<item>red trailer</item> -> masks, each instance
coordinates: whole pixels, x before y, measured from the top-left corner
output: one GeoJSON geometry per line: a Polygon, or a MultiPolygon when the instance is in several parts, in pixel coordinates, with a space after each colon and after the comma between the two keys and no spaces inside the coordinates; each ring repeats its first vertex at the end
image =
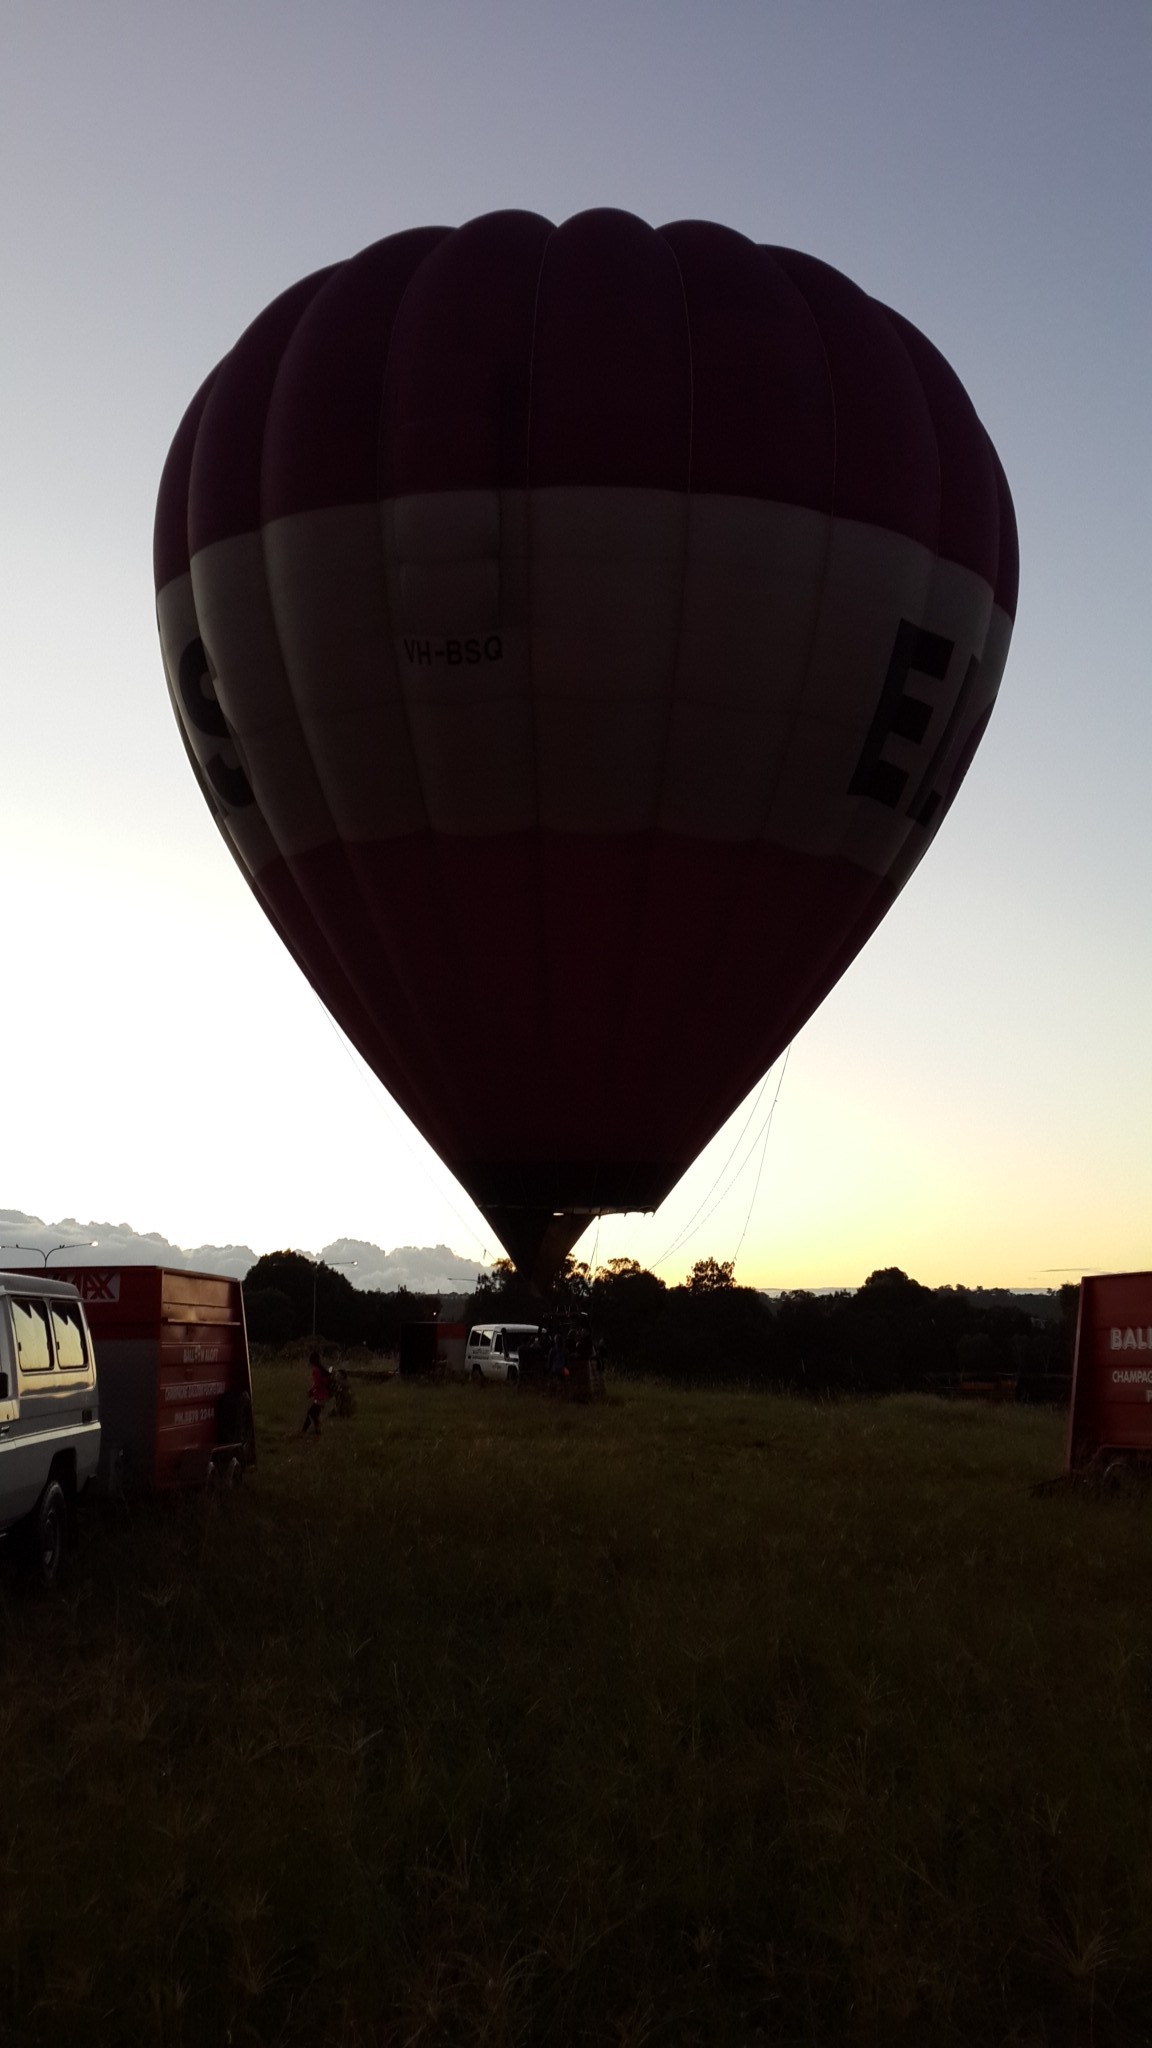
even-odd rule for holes
{"type": "Polygon", "coordinates": [[[1152,1272],[1086,1276],[1081,1283],[1067,1449],[1068,1474],[1083,1473],[1090,1465],[1099,1470],[1152,1464],[1152,1272]]]}
{"type": "Polygon", "coordinates": [[[399,1372],[404,1377],[420,1375],[464,1377],[465,1352],[468,1324],[428,1320],[403,1324],[400,1331],[399,1372]]]}
{"type": "Polygon", "coordinates": [[[255,1461],[251,1379],[241,1281],[223,1276],[141,1265],[88,1266],[60,1270],[58,1276],[75,1284],[82,1297],[95,1351],[101,1423],[100,1484],[126,1492],[163,1491],[206,1484],[216,1476],[233,1485],[255,1461]]]}

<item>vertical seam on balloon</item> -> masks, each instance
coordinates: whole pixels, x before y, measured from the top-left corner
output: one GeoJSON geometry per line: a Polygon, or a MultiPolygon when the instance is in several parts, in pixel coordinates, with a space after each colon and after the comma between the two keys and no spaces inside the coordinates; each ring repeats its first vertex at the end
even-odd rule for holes
{"type": "Polygon", "coordinates": [[[534,802],[537,832],[542,832],[541,783],[533,649],[532,566],[532,515],[531,459],[536,350],[540,296],[545,265],[556,230],[554,224],[542,248],[534,295],[531,336],[529,350],[524,484],[525,502],[525,585],[527,624],[526,646],[528,691],[532,725],[532,754],[534,777],[534,802]]]}
{"type": "MultiPolygon", "coordinates": [[[[261,516],[259,534],[268,609],[286,686],[287,697],[294,713],[302,747],[328,819],[329,843],[337,850],[344,882],[371,930],[378,932],[377,921],[350,859],[348,848],[338,829],[331,803],[308,743],[303,717],[292,684],[292,666],[268,567],[265,524],[261,516]]],[[[437,1125],[424,1088],[413,1081],[409,1061],[399,1054],[394,1037],[373,1027],[389,1063],[404,1089],[406,1099],[433,1130],[437,1125]]],[[[277,382],[299,326],[323,293],[348,268],[346,263],[334,266],[328,278],[304,308],[282,346],[265,407],[261,435],[261,479],[262,484],[267,423],[277,382]]],[[[344,950],[327,941],[329,950],[354,1001],[372,1027],[373,1009],[362,989],[359,976],[344,950]]],[[[313,921],[325,936],[300,881],[292,874],[293,885],[313,921]]],[[[412,1110],[403,1110],[415,1121],[412,1110]]]]}
{"type": "MultiPolygon", "coordinates": [[[[822,331],[819,322],[799,281],[792,279],[808,309],[820,341],[828,371],[829,385],[832,397],[834,438],[832,510],[819,599],[811,644],[788,733],[789,742],[798,722],[800,708],[806,689],[819,628],[835,531],[838,442],[837,395],[822,331]]],[[[788,1037],[795,1036],[838,977],[836,973],[829,979],[828,964],[844,957],[846,941],[843,935],[839,944],[821,955],[819,964],[809,975],[795,1001],[788,1022],[788,1037]],[[813,987],[820,990],[815,1003],[809,1001],[813,987]]],[[[889,892],[892,886],[886,875],[874,875],[874,883],[863,909],[858,911],[849,930],[856,929],[862,920],[866,922],[871,916],[877,890],[889,892]]],[[[767,820],[780,783],[787,742],[781,752],[781,769],[776,778],[768,808],[763,836],[767,837],[767,820]]],[[[833,858],[840,857],[846,835],[851,828],[850,821],[840,836],[833,858]]],[[[858,946],[848,951],[848,961],[854,956],[858,946]]],[[[874,301],[869,301],[882,314],[884,309],[874,301]]],[[[888,904],[893,899],[889,893],[888,904]]]]}
{"type": "Polygon", "coordinates": [[[1004,535],[1003,506],[1000,467],[996,451],[986,430],[980,422],[981,430],[988,448],[993,476],[997,530],[992,592],[992,611],[1002,607],[999,603],[999,591],[1001,586],[1002,558],[1004,535]]]}
{"type": "MultiPolygon", "coordinates": [[[[755,831],[732,842],[732,865],[729,872],[724,911],[730,931],[738,932],[740,916],[746,915],[745,889],[757,887],[758,851],[767,840],[767,819],[781,775],[778,769],[761,823],[755,831]]],[[[768,247],[752,244],[753,257],[761,264],[768,262],[787,291],[794,293],[802,315],[817,340],[824,360],[832,430],[832,469],[831,490],[833,506],[835,501],[837,426],[835,388],[819,323],[803,291],[768,247]]],[[[748,1074],[731,1109],[723,1114],[721,1126],[765,1072],[769,1071],[792,1036],[791,1029],[772,1043],[767,1063],[757,1063],[756,1072],[748,1074]]],[[[795,726],[802,703],[822,606],[818,598],[808,653],[800,673],[788,729],[789,737],[795,726]]],[[[827,578],[832,538],[832,516],[830,512],[820,583],[821,594],[827,578]]],[[[776,758],[782,762],[787,743],[785,739],[776,758]]],[[[773,756],[769,751],[766,758],[766,770],[770,773],[773,756]]],[[[713,837],[711,843],[717,846],[722,843],[713,837]]],[[[779,505],[779,500],[762,501],[779,505]]],[[[683,1161],[680,1172],[690,1161],[683,1161]]]]}
{"type": "Polygon", "coordinates": [[[695,399],[693,339],[684,275],[675,249],[657,229],[657,234],[674,261],[680,286],[688,360],[689,402],[687,477],[678,587],[679,597],[671,662],[671,674],[652,827],[654,835],[660,831],[677,682],[680,672],[684,623],[686,574],[689,555],[693,502],[695,399]]]}
{"type": "MultiPolygon", "coordinates": [[[[835,385],[821,327],[807,296],[798,282],[769,246],[757,245],[759,257],[772,265],[796,294],[818,343],[824,361],[831,414],[832,448],[831,504],[828,516],[828,530],[808,652],[799,677],[792,709],[779,751],[777,771],[766,801],[760,830],[743,843],[746,861],[755,860],[755,849],[769,839],[768,822],[783,772],[783,764],[792,735],[795,731],[805,694],[820,623],[834,534],[838,445],[838,422],[835,385]]],[[[780,1033],[763,1070],[767,1072],[799,1028],[789,1015],[787,1029],[780,1033]]],[[[748,1085],[756,1085],[753,1076],[748,1085]]]]}
{"type": "MultiPolygon", "coordinates": [[[[557,227],[552,224],[541,253],[533,304],[532,325],[529,351],[524,486],[525,603],[526,621],[525,647],[529,709],[531,722],[536,851],[534,867],[537,960],[547,976],[548,953],[546,943],[543,871],[545,837],[542,812],[542,785],[534,660],[533,545],[532,437],[538,317],[544,270],[557,227]]],[[[549,977],[548,1001],[534,1006],[537,1030],[541,1029],[541,1011],[547,1019],[547,1061],[539,1061],[550,1070],[556,1065],[557,1052],[551,1021],[554,996],[549,977]]],[[[554,1175],[559,1163],[554,1154],[552,1161],[554,1175]]]]}
{"type": "MultiPolygon", "coordinates": [[[[350,862],[346,846],[338,830],[328,793],[314,760],[292,681],[292,667],[269,566],[265,526],[261,504],[258,531],[265,597],[274,640],[284,678],[286,700],[291,709],[304,759],[327,819],[329,843],[338,849],[343,876],[375,924],[350,862]]],[[[359,985],[359,980],[343,951],[328,941],[308,896],[286,855],[280,853],[294,890],[326,945],[352,998],[371,1026],[372,1014],[359,985]]],[[[262,501],[267,426],[275,389],[286,357],[301,324],[324,290],[344,272],[346,264],[334,265],[324,283],[306,303],[280,347],[276,368],[264,406],[260,439],[260,496],[262,501]]],[[[396,1060],[407,1085],[408,1081],[407,1063],[396,1060]]],[[[305,978],[313,985],[308,967],[304,967],[305,978]]],[[[394,1049],[388,1040],[383,1041],[390,1055],[394,1049]]],[[[413,1089],[412,1096],[419,1102],[421,1091],[413,1089]]],[[[289,952],[301,964],[293,947],[289,952]]]]}
{"type": "MultiPolygon", "coordinates": [[[[996,519],[997,523],[996,558],[992,588],[992,598],[981,656],[982,662],[986,655],[995,615],[998,610],[1007,621],[1010,641],[1015,621],[1015,600],[1010,614],[1000,597],[1005,535],[1004,500],[1011,506],[1006,476],[994,445],[981,421],[980,428],[987,446],[993,474],[996,519]]],[[[998,682],[988,712],[989,721],[998,699],[1000,683],[998,682]]],[[[1014,533],[1017,562],[1016,567],[1017,579],[1019,570],[1018,535],[1014,533]]],[[[951,797],[947,807],[951,809],[951,797]]],[[[1013,512],[1013,530],[1015,525],[1013,512]]]]}
{"type": "MultiPolygon", "coordinates": [[[[423,255],[411,273],[395,305],[380,372],[376,430],[375,493],[376,522],[384,599],[387,612],[387,629],[395,645],[395,626],[389,590],[390,553],[385,534],[384,511],[385,501],[381,487],[387,386],[396,332],[408,297],[431,255],[439,251],[458,233],[458,229],[447,229],[442,239],[423,255]]],[[[419,798],[424,816],[424,832],[440,878],[442,902],[452,902],[443,867],[443,835],[433,826],[425,787],[420,754],[413,730],[408,692],[398,673],[399,697],[419,798]]],[[[404,977],[396,973],[394,950],[389,946],[382,947],[396,980],[404,987],[404,977]]],[[[450,1087],[454,1084],[450,1070],[439,1064],[439,1070],[450,1087]]],[[[443,1114],[439,1120],[429,1119],[438,1132],[444,1129],[443,1114]]],[[[456,1166],[446,1159],[449,1170],[456,1174],[456,1166]]],[[[414,1007],[414,1020],[419,1024],[419,1013],[414,1007]]],[[[441,1151],[439,1135],[434,1150],[441,1151]]],[[[420,839],[419,829],[412,837],[420,839]]],[[[378,930],[374,917],[371,924],[378,930]]]]}
{"type": "MultiPolygon", "coordinates": [[[[959,787],[951,777],[948,793],[932,820],[930,827],[924,827],[920,844],[914,847],[912,858],[907,857],[912,830],[907,830],[896,855],[886,868],[884,880],[891,882],[894,898],[908,883],[928,851],[951,808],[959,787]],[[892,879],[898,872],[899,880],[892,879]]],[[[995,613],[1004,608],[998,604],[996,591],[999,578],[1002,507],[1000,484],[1002,474],[995,449],[981,421],[973,414],[977,426],[987,448],[992,466],[997,537],[996,548],[997,562],[990,591],[988,614],[979,651],[975,656],[977,671],[985,661],[995,613]]],[[[965,677],[953,701],[944,732],[938,743],[939,753],[933,757],[933,774],[955,762],[954,741],[962,719],[958,714],[961,699],[965,694],[965,677]]],[[[934,575],[943,560],[950,559],[958,567],[953,558],[943,558],[940,541],[940,526],[942,522],[943,464],[940,460],[941,489],[940,493],[941,513],[938,522],[934,575]]],[[[999,695],[999,680],[978,732],[981,740],[999,695]]],[[[972,758],[971,753],[964,772],[965,777],[972,758]]],[[[965,705],[964,716],[970,707],[965,705]]],[[[977,729],[975,723],[969,731],[977,729]]]]}
{"type": "MultiPolygon", "coordinates": [[[[824,361],[831,414],[832,446],[830,503],[826,538],[810,639],[777,757],[777,768],[766,800],[760,830],[747,843],[749,850],[765,843],[773,844],[769,829],[772,810],[783,779],[787,754],[798,725],[806,696],[821,624],[835,534],[838,476],[839,430],[838,395],[822,327],[814,309],[801,284],[771,245],[757,245],[764,259],[775,266],[796,293],[806,313],[824,361]]],[[[770,1069],[785,1045],[789,1043],[811,1012],[799,999],[786,1019],[777,1043],[772,1044],[766,1070],[770,1069]]],[[[810,988],[817,977],[809,977],[806,987],[810,988]]]]}
{"type": "MultiPolygon", "coordinates": [[[[414,269],[395,307],[381,366],[376,432],[375,491],[376,516],[388,629],[395,644],[395,628],[388,588],[389,549],[385,539],[384,518],[385,501],[381,487],[387,383],[396,330],[406,301],[428,258],[426,254],[414,269]]],[[[418,751],[413,733],[407,689],[398,672],[399,693],[420,802],[424,812],[425,828],[434,836],[418,751]]],[[[457,230],[449,230],[445,240],[457,230]]]]}
{"type": "MultiPolygon", "coordinates": [[[[175,679],[170,672],[161,637],[161,656],[170,703],[184,749],[198,785],[208,804],[212,816],[234,857],[247,877],[248,871],[241,860],[238,849],[225,827],[223,810],[194,749],[175,679]]],[[[196,394],[203,399],[193,428],[178,499],[184,533],[184,567],[181,574],[187,576],[189,600],[198,638],[203,642],[203,633],[196,602],[195,586],[191,571],[191,537],[189,517],[190,482],[196,445],[205,410],[220,367],[218,363],[196,394]]],[[[156,592],[156,614],[158,634],[160,630],[159,604],[162,593],[177,578],[167,577],[163,586],[158,586],[156,592]]],[[[161,481],[161,493],[163,497],[168,472],[167,463],[161,481]]]]}
{"type": "Polygon", "coordinates": [[[831,494],[827,533],[809,644],[779,750],[776,770],[765,803],[762,824],[752,843],[770,839],[769,823],[783,776],[786,758],[800,719],[801,709],[807,693],[812,664],[819,635],[835,534],[838,475],[838,408],[836,387],[823,331],[814,309],[802,286],[769,245],[758,245],[765,256],[783,273],[803,304],[819,344],[824,363],[831,408],[832,439],[831,494]]]}
{"type": "MultiPolygon", "coordinates": [[[[261,504],[261,490],[266,426],[271,395],[288,342],[317,294],[313,291],[298,312],[287,335],[281,342],[276,354],[276,365],[259,420],[259,448],[255,462],[257,493],[255,529],[251,536],[257,543],[262,585],[262,594],[285,684],[283,696],[290,714],[289,722],[294,721],[308,775],[331,825],[327,801],[306,745],[303,730],[290,679],[269,579],[261,504]]],[[[249,778],[262,817],[279,858],[287,867],[288,857],[270,823],[264,803],[260,802],[244,749],[237,747],[249,778]]],[[[226,537],[215,546],[228,545],[230,540],[243,540],[249,536],[241,534],[226,537]]],[[[193,577],[193,596],[195,602],[195,581],[193,577]]]]}
{"type": "MultiPolygon", "coordinates": [[[[387,331],[387,340],[379,373],[379,394],[375,419],[375,521],[375,532],[379,554],[379,572],[385,612],[385,628],[396,650],[396,624],[387,575],[392,562],[385,538],[385,517],[382,512],[386,501],[381,490],[381,468],[383,464],[383,427],[385,423],[385,398],[387,394],[387,372],[392,365],[392,356],[398,328],[406,302],[429,256],[434,256],[447,245],[459,230],[449,226],[442,238],[421,256],[397,301],[392,314],[392,324],[387,331]]],[[[412,715],[406,685],[400,674],[400,664],[398,664],[398,696],[408,740],[408,755],[412,761],[412,773],[416,779],[416,790],[424,818],[423,834],[430,854],[435,854],[435,860],[441,881],[441,900],[451,904],[451,892],[447,887],[443,857],[445,853],[443,846],[443,835],[433,824],[433,817],[430,813],[418,747],[412,726],[412,715]]],[[[369,922],[379,937],[381,951],[398,986],[403,991],[415,1024],[420,1027],[420,1011],[408,993],[407,977],[396,970],[396,950],[385,938],[369,908],[369,922]]],[[[432,1129],[437,1131],[437,1142],[433,1148],[438,1154],[449,1149],[441,1136],[445,1127],[445,1117],[435,1115],[435,1087],[428,1093],[428,1087],[420,1087],[415,1097],[422,1102],[427,1102],[434,1112],[425,1120],[432,1129]]],[[[441,1063],[436,1064],[446,1084],[451,1088],[451,1070],[441,1063]]],[[[426,1135],[423,1124],[416,1124],[424,1143],[433,1143],[426,1135]]],[[[420,841],[420,827],[416,827],[414,834],[404,834],[404,838],[420,841]]],[[[453,1175],[457,1169],[449,1159],[445,1159],[445,1163],[453,1175]]],[[[460,1121],[454,1113],[448,1123],[460,1121]]],[[[367,906],[367,899],[361,890],[361,898],[367,906]]],[[[393,499],[392,506],[399,500],[393,499]]],[[[411,1113],[404,1109],[406,1116],[411,1113]]]]}
{"type": "Polygon", "coordinates": [[[287,645],[269,568],[266,524],[263,515],[263,486],[268,420],[276,387],[287,355],[302,322],[326,287],[342,274],[347,265],[342,263],[333,267],[325,281],[302,308],[280,348],[275,369],[264,405],[260,434],[258,532],[265,594],[275,642],[284,678],[286,698],[296,725],[301,747],[327,819],[330,838],[342,847],[329,796],[307,740],[303,715],[296,697],[287,645]]]}
{"type": "MultiPolygon", "coordinates": [[[[375,497],[376,524],[387,629],[395,644],[395,628],[388,583],[390,557],[384,531],[384,499],[381,488],[387,383],[397,327],[407,300],[426,263],[458,233],[458,229],[446,229],[440,240],[419,259],[396,303],[381,366],[376,428],[375,497]]],[[[450,904],[454,901],[445,876],[443,835],[433,826],[425,787],[420,756],[412,725],[408,692],[398,673],[399,697],[419,799],[425,816],[423,829],[440,878],[442,903],[450,904]]],[[[406,977],[395,969],[395,950],[381,939],[382,949],[395,978],[407,996],[406,977]]],[[[443,1118],[432,1116],[427,1121],[438,1133],[434,1149],[441,1155],[449,1150],[438,1134],[444,1129],[443,1118]]],[[[454,1084],[452,1073],[440,1063],[438,1070],[450,1087],[454,1084]]],[[[417,1007],[412,1005],[414,1021],[419,1025],[420,1019],[417,1007]]],[[[445,1159],[451,1173],[456,1174],[456,1165],[445,1159]]],[[[373,928],[380,931],[376,919],[371,917],[373,928]]],[[[420,838],[419,828],[415,834],[404,837],[420,838]]]]}
{"type": "MultiPolygon", "coordinates": [[[[203,548],[197,551],[199,556],[208,551],[209,546],[227,546],[229,542],[251,538],[257,542],[259,551],[259,560],[262,573],[263,593],[272,626],[273,639],[280,658],[287,686],[287,697],[292,713],[297,715],[297,725],[299,720],[286,669],[283,659],[283,650],[270,592],[263,536],[263,527],[258,501],[255,529],[246,533],[225,535],[222,540],[215,543],[209,543],[203,548]]],[[[260,799],[251,770],[250,763],[246,749],[233,733],[233,743],[242,766],[248,777],[258,812],[276,856],[287,867],[288,857],[285,853],[278,838],[272,828],[265,805],[260,799]]],[[[263,463],[264,434],[267,416],[267,402],[260,423],[260,442],[257,460],[257,483],[259,484],[263,463]]],[[[196,615],[198,628],[203,640],[203,630],[200,623],[195,585],[196,581],[191,553],[191,545],[189,545],[191,587],[193,608],[196,615]]],[[[207,413],[207,404],[198,426],[189,467],[189,485],[195,460],[195,450],[203,430],[203,423],[207,413]]],[[[322,805],[326,810],[326,801],[309,759],[308,767],[321,798],[322,805]]],[[[314,291],[300,311],[291,331],[295,332],[295,328],[315,296],[314,291]]],[[[284,343],[276,362],[282,361],[284,343]]],[[[219,367],[220,369],[229,357],[225,357],[219,367]]],[[[303,735],[301,731],[301,743],[303,746],[303,735]]],[[[274,387],[275,374],[271,383],[274,387]]],[[[299,894],[298,885],[294,884],[299,894]]]]}
{"type": "MultiPolygon", "coordinates": [[[[250,868],[229,828],[226,810],[217,800],[196,756],[169,684],[178,730],[193,772],[221,838],[247,886],[317,1000],[323,1002],[313,978],[312,967],[283,922],[259,870],[250,868]]],[[[347,983],[359,1013],[356,1036],[347,1022],[340,1026],[371,1066],[372,1062],[364,1047],[371,1044],[372,1021],[351,979],[347,983]]],[[[293,887],[319,943],[335,961],[313,910],[294,881],[293,887]]],[[[197,631],[201,631],[190,567],[188,574],[189,595],[197,631]]]]}
{"type": "MultiPolygon", "coordinates": [[[[195,778],[208,805],[213,821],[230,856],[298,969],[315,992],[310,973],[276,910],[258,871],[250,868],[230,828],[227,809],[217,798],[196,754],[173,688],[166,659],[164,663],[170,698],[180,738],[195,778]]],[[[198,612],[194,580],[191,571],[192,550],[188,518],[189,486],[200,425],[198,420],[189,454],[182,494],[186,566],[189,600],[197,633],[203,639],[203,627],[198,612]]],[[[304,902],[305,913],[316,924],[311,908],[304,902]]],[[[219,364],[205,386],[214,385],[219,364]]],[[[210,391],[206,389],[201,421],[210,391]]]]}
{"type": "MultiPolygon", "coordinates": [[[[661,230],[652,230],[675,264],[683,311],[688,370],[689,413],[683,523],[677,587],[678,600],[659,764],[655,778],[653,809],[647,832],[648,841],[645,878],[639,900],[648,910],[656,891],[656,864],[663,833],[664,796],[682,652],[685,609],[685,589],[689,559],[693,503],[695,400],[693,339],[686,286],[678,255],[661,230]]],[[[635,949],[632,979],[626,1003],[629,1010],[636,979],[644,959],[643,946],[635,949]]],[[[651,927],[651,917],[643,915],[641,930],[651,927]]]]}
{"type": "MultiPolygon", "coordinates": [[[[257,500],[255,532],[251,535],[258,544],[264,596],[273,632],[273,637],[284,674],[288,704],[297,726],[309,773],[321,800],[322,807],[327,811],[327,802],[305,745],[303,733],[283,654],[283,646],[272,600],[267,567],[260,499],[262,478],[264,445],[268,408],[278,372],[288,341],[324,283],[331,276],[335,266],[330,266],[327,271],[313,274],[315,288],[301,306],[286,337],[282,341],[276,356],[276,366],[259,422],[260,437],[256,465],[257,500]]],[[[259,805],[260,813],[279,858],[286,863],[288,858],[272,828],[263,805],[259,805]]],[[[255,798],[256,792],[245,750],[238,741],[234,740],[241,763],[249,777],[255,798]]],[[[246,534],[224,534],[222,540],[208,545],[218,546],[247,538],[246,534]]],[[[195,438],[198,443],[208,409],[206,404],[195,438]]],[[[192,586],[194,607],[196,606],[195,577],[193,573],[192,586]]],[[[206,547],[199,550],[200,555],[208,551],[206,547]]],[[[301,287],[310,280],[300,280],[301,287]]],[[[193,467],[190,463],[189,478],[193,467]]],[[[300,287],[291,287],[291,291],[300,287]]]]}
{"type": "Polygon", "coordinates": [[[1019,601],[1020,562],[1019,529],[1006,473],[995,445],[985,430],[992,460],[997,489],[997,515],[998,521],[996,574],[993,589],[993,603],[1008,620],[1010,629],[1014,628],[1019,601]],[[1004,567],[1003,552],[1006,538],[1010,544],[1014,560],[1011,580],[1013,585],[1011,609],[1001,595],[1002,579],[1004,567]]]}
{"type": "MultiPolygon", "coordinates": [[[[935,532],[927,583],[927,609],[930,605],[940,563],[940,538],[943,497],[943,464],[933,408],[917,366],[886,306],[876,300],[872,301],[909,369],[923,402],[929,425],[937,473],[935,532]]],[[[887,883],[894,867],[898,865],[912,836],[913,820],[905,814],[903,832],[886,860],[880,880],[887,883]]],[[[836,857],[841,857],[854,820],[850,818],[846,823],[836,850],[836,857]]],[[[926,837],[907,879],[930,842],[926,837]]],[[[896,894],[904,886],[902,882],[896,886],[896,894]]]]}

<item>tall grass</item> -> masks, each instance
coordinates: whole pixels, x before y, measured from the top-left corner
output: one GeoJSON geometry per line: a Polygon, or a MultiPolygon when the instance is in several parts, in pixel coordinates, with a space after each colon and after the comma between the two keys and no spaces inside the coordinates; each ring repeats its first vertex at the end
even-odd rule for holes
{"type": "Polygon", "coordinates": [[[1152,2038],[1152,1652],[1147,1619],[1152,1520],[1135,1502],[1032,1497],[1029,1483],[1059,1468],[1060,1424],[1038,1412],[961,1408],[920,1398],[821,1407],[769,1397],[628,1387],[607,1405],[579,1410],[498,1388],[369,1386],[353,1418],[303,1441],[300,1369],[257,1372],[260,1466],[242,1497],[92,1516],[65,1590],[42,1600],[3,1580],[0,2004],[4,2043],[225,2044],[640,2043],[1133,2044],[1152,2038]]]}

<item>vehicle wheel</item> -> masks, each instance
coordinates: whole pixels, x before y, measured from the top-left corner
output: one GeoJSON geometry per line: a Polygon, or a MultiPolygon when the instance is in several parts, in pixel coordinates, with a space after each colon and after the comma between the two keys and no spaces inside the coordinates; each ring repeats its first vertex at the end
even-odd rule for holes
{"type": "Polygon", "coordinates": [[[481,1366],[478,1363],[473,1365],[471,1372],[471,1378],[474,1383],[478,1382],[482,1384],[484,1377],[481,1366]]]}
{"type": "Polygon", "coordinates": [[[1125,1457],[1113,1458],[1105,1467],[1101,1477],[1101,1486],[1110,1496],[1127,1499],[1134,1498],[1140,1493],[1140,1474],[1133,1462],[1125,1457]]]}
{"type": "Polygon", "coordinates": [[[248,1395],[243,1394],[240,1401],[241,1443],[240,1457],[243,1477],[243,1468],[255,1464],[256,1458],[254,1420],[252,1403],[248,1395]]]}
{"type": "Polygon", "coordinates": [[[509,1364],[507,1371],[507,1383],[511,1386],[516,1386],[519,1381],[520,1375],[518,1366],[514,1364],[509,1364]]]}
{"type": "Polygon", "coordinates": [[[237,1442],[241,1445],[240,1455],[245,1464],[255,1464],[255,1437],[252,1404],[247,1392],[232,1389],[217,1402],[217,1422],[218,1440],[226,1443],[237,1442]]]}
{"type": "Polygon", "coordinates": [[[28,1519],[23,1535],[25,1561],[30,1574],[37,1583],[46,1588],[52,1586],[57,1579],[68,1542],[69,1512],[66,1494],[58,1481],[49,1479],[34,1510],[28,1519]]]}

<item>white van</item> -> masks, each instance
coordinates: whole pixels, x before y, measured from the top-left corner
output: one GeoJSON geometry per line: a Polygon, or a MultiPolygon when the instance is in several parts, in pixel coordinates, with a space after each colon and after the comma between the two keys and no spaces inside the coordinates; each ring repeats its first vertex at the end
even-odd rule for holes
{"type": "Polygon", "coordinates": [[[0,1272],[0,1534],[10,1533],[36,1577],[46,1584],[54,1580],[69,1538],[75,1501],[97,1471],[100,1441],[96,1372],[91,1340],[78,1288],[54,1276],[0,1272]]]}
{"type": "Polygon", "coordinates": [[[493,1379],[515,1384],[520,1376],[519,1351],[538,1335],[539,1326],[519,1323],[494,1323],[472,1327],[468,1336],[465,1354],[465,1371],[474,1379],[493,1379]]]}

